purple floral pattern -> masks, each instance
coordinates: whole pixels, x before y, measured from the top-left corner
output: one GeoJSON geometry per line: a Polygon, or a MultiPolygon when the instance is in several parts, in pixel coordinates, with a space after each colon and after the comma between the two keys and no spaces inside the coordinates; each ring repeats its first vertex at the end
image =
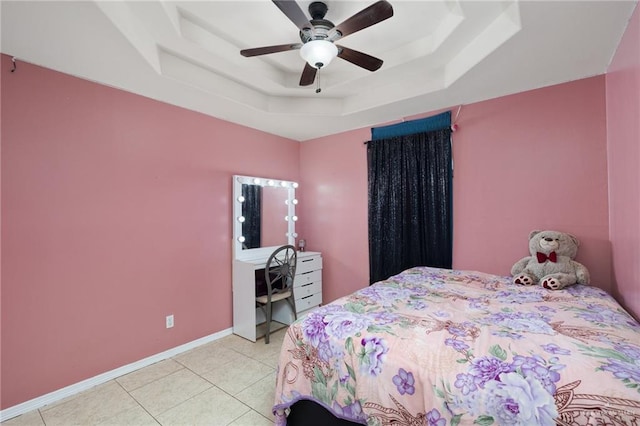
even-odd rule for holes
{"type": "Polygon", "coordinates": [[[561,416],[566,425],[585,421],[607,423],[609,414],[628,422],[640,423],[640,335],[640,326],[602,289],[577,285],[556,292],[539,287],[512,286],[510,278],[474,272],[415,267],[315,310],[290,327],[282,349],[277,378],[275,413],[277,424],[286,425],[285,409],[302,398],[318,402],[338,416],[363,424],[454,426],[461,424],[498,425],[554,425],[561,416]],[[596,407],[608,400],[606,407],[585,412],[583,406],[596,407]]]}
{"type": "Polygon", "coordinates": [[[393,382],[396,386],[397,390],[400,395],[408,394],[409,395],[413,395],[415,391],[415,380],[413,374],[404,370],[403,368],[400,368],[397,375],[393,377],[393,382]]]}

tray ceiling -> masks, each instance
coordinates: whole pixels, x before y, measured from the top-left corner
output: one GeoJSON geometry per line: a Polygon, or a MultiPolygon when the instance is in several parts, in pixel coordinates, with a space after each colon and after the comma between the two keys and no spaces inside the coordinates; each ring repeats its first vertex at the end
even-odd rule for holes
{"type": "MultiPolygon", "coordinates": [[[[605,73],[634,8],[636,1],[420,1],[390,0],[395,16],[340,40],[339,44],[380,58],[385,62],[378,71],[370,72],[338,58],[320,72],[322,92],[317,94],[314,86],[300,87],[298,83],[304,64],[297,50],[249,58],[239,55],[240,49],[299,42],[298,29],[271,1],[41,1],[1,1],[1,52],[22,60],[295,140],[302,141],[344,131],[398,120],[404,117],[605,73]]],[[[337,25],[374,1],[327,1],[327,18],[337,25]]],[[[297,2],[307,15],[308,1],[297,2]]]]}

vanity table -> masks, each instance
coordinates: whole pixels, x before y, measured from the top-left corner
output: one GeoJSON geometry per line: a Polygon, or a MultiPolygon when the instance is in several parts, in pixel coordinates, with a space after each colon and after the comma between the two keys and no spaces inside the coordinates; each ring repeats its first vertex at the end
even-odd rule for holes
{"type": "MultiPolygon", "coordinates": [[[[258,335],[256,326],[266,320],[263,311],[256,307],[255,300],[259,282],[267,261],[272,252],[281,245],[295,245],[296,234],[295,229],[296,216],[295,209],[297,202],[295,196],[296,182],[235,175],[233,179],[234,213],[233,268],[233,333],[255,342],[258,335]]],[[[298,319],[322,303],[322,253],[309,251],[298,252],[294,288],[296,312],[298,319]]],[[[274,303],[272,314],[273,320],[285,324],[293,322],[294,316],[290,306],[284,300],[274,303]]]]}
{"type": "MultiPolygon", "coordinates": [[[[233,266],[233,333],[255,342],[257,337],[256,325],[266,321],[262,309],[256,309],[255,299],[256,295],[256,271],[264,270],[268,256],[260,256],[239,260],[235,260],[233,266]]],[[[298,318],[304,315],[311,309],[318,306],[322,303],[322,258],[320,252],[298,252],[296,272],[294,280],[294,290],[295,304],[298,318]]],[[[290,307],[285,301],[275,302],[272,314],[273,320],[285,324],[290,324],[295,320],[290,307]]]]}

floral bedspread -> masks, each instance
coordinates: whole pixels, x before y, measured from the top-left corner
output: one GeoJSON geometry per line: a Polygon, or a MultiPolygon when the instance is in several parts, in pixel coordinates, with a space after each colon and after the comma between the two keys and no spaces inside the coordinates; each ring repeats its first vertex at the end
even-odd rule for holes
{"type": "Polygon", "coordinates": [[[341,418],[368,425],[424,425],[433,426],[466,425],[640,425],[640,325],[605,292],[595,287],[576,285],[559,291],[513,285],[510,278],[475,272],[416,267],[319,308],[290,326],[283,344],[278,369],[274,411],[277,425],[286,425],[287,408],[300,399],[314,400],[341,418]]]}

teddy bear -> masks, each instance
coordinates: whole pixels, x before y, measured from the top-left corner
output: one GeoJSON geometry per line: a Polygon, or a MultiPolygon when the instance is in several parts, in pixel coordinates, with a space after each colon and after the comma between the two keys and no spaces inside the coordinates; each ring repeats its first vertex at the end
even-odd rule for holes
{"type": "Polygon", "coordinates": [[[513,265],[511,272],[514,284],[529,285],[538,284],[549,290],[558,290],[574,284],[589,284],[590,276],[586,267],[578,262],[574,261],[580,243],[576,237],[567,233],[549,230],[542,231],[536,230],[529,234],[529,249],[531,256],[524,257],[513,265]]]}

